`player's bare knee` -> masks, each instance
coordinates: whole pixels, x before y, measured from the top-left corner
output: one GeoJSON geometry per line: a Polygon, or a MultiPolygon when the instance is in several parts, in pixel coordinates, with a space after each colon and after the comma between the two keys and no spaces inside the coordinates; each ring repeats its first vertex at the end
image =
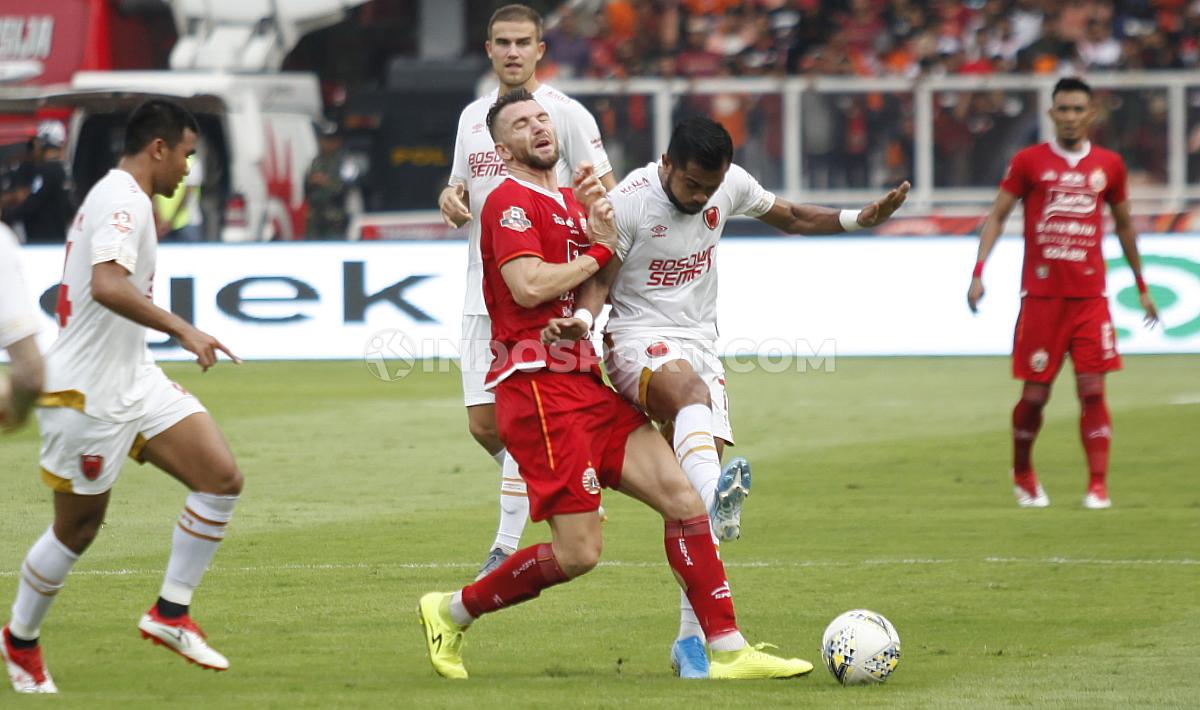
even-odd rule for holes
{"type": "Polygon", "coordinates": [[[496,426],[494,421],[484,421],[474,418],[470,418],[468,422],[468,428],[471,435],[481,446],[491,452],[496,451],[504,447],[499,438],[496,426]]]}
{"type": "Polygon", "coordinates": [[[711,402],[710,391],[708,387],[701,378],[697,376],[692,376],[688,381],[683,396],[682,406],[686,406],[694,404],[701,404],[705,406],[711,407],[711,402]]]}
{"type": "Polygon", "coordinates": [[[103,514],[83,517],[65,521],[56,521],[54,527],[55,537],[66,547],[77,555],[81,555],[87,550],[97,537],[103,522],[103,514]]]}
{"type": "Polygon", "coordinates": [[[244,483],[244,477],[236,463],[230,460],[211,471],[207,481],[197,488],[197,492],[226,496],[237,496],[241,494],[244,483]]]}
{"type": "Polygon", "coordinates": [[[575,578],[587,573],[596,567],[600,559],[602,548],[602,538],[595,536],[595,538],[580,538],[567,543],[555,544],[555,557],[564,574],[569,578],[575,578]]]}
{"type": "Polygon", "coordinates": [[[684,479],[682,486],[675,486],[668,490],[664,497],[662,515],[669,520],[685,520],[707,514],[706,508],[694,488],[684,479]]]}

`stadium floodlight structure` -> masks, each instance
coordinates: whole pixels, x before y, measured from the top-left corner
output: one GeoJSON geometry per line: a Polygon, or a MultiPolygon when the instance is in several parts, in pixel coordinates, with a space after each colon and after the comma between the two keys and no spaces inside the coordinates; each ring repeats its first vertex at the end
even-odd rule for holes
{"type": "Polygon", "coordinates": [[[193,69],[215,71],[256,72],[278,72],[285,57],[304,35],[342,21],[348,10],[368,0],[171,0],[171,5],[180,38],[171,51],[169,62],[172,69],[193,69]]]}

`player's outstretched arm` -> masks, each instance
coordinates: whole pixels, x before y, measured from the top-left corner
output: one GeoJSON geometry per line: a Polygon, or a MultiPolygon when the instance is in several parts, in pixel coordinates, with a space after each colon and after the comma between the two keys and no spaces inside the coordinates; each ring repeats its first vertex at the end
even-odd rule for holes
{"type": "Polygon", "coordinates": [[[1001,233],[1003,226],[1016,203],[1019,198],[1001,188],[998,193],[991,209],[981,229],[976,263],[969,288],[967,297],[969,308],[973,313],[977,312],[978,304],[985,292],[982,281],[982,272],[983,266],[1001,233]]]}
{"type": "Polygon", "coordinates": [[[525,308],[532,308],[560,296],[578,286],[605,266],[612,258],[616,250],[617,234],[612,206],[607,198],[600,198],[593,203],[590,210],[586,232],[593,246],[568,263],[552,264],[533,256],[526,256],[512,259],[501,266],[501,275],[518,305],[525,308]]]}
{"type": "Polygon", "coordinates": [[[7,351],[10,362],[10,371],[7,381],[0,375],[0,429],[13,430],[19,427],[26,421],[28,414],[42,389],[44,377],[44,364],[34,336],[29,336],[9,345],[7,351]]]}
{"type": "Polygon", "coordinates": [[[129,273],[114,260],[94,265],[92,273],[92,295],[97,302],[124,317],[146,327],[168,334],[176,338],[183,348],[197,355],[197,362],[204,371],[217,362],[217,351],[223,352],[236,363],[242,362],[232,352],[212,336],[199,330],[178,316],[155,305],[135,288],[129,280],[129,273]]]}
{"type": "Polygon", "coordinates": [[[1112,206],[1116,232],[1126,260],[1132,270],[1139,293],[1140,302],[1144,312],[1144,322],[1149,327],[1155,325],[1158,321],[1158,315],[1157,308],[1147,288],[1142,275],[1142,265],[1137,244],[1137,234],[1132,221],[1130,203],[1126,200],[1118,204],[1112,206]]]}
{"type": "Polygon", "coordinates": [[[449,226],[457,228],[462,226],[472,219],[468,204],[468,196],[465,186],[461,183],[454,183],[445,187],[439,195],[438,205],[444,221],[449,226]]]}
{"type": "Polygon", "coordinates": [[[757,219],[788,234],[817,235],[837,234],[877,226],[887,220],[904,203],[911,185],[906,180],[877,201],[856,212],[852,210],[840,210],[816,205],[794,204],[777,197],[772,208],[757,219]]]}

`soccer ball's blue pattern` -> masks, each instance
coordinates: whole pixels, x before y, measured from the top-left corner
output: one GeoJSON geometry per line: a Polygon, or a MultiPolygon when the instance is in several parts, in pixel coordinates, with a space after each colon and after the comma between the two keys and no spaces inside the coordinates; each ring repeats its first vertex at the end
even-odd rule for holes
{"type": "Polygon", "coordinates": [[[823,636],[821,652],[826,667],[837,681],[844,685],[855,685],[867,683],[881,683],[887,680],[897,667],[900,657],[900,641],[893,625],[884,616],[868,610],[852,610],[837,617],[827,628],[823,636]]]}

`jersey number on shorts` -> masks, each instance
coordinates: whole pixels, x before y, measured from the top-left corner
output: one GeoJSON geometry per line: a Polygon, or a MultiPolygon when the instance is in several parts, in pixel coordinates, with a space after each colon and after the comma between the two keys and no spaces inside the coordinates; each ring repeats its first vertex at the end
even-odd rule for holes
{"type": "Polygon", "coordinates": [[[65,328],[72,311],[71,303],[69,299],[69,290],[68,286],[65,282],[66,268],[66,264],[73,243],[69,240],[66,244],[66,255],[64,259],[63,282],[59,286],[55,311],[60,328],[65,328]]]}

